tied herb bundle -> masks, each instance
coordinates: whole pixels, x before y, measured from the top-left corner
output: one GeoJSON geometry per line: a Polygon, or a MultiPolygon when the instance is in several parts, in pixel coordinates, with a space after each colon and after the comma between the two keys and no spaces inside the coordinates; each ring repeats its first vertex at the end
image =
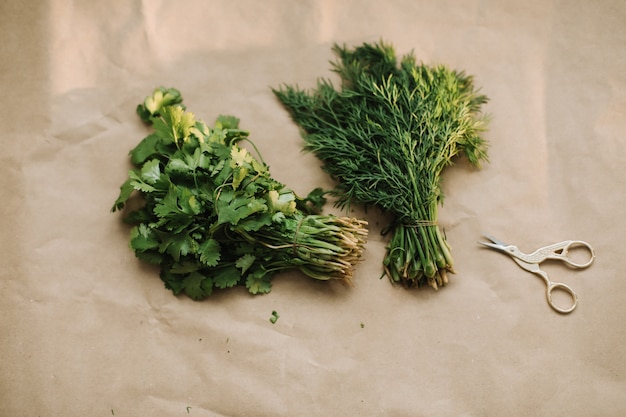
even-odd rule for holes
{"type": "Polygon", "coordinates": [[[306,150],[311,151],[324,163],[324,169],[338,181],[335,191],[338,206],[345,207],[352,202],[377,206],[393,214],[394,220],[387,230],[393,233],[383,262],[384,272],[391,280],[410,287],[428,285],[437,288],[448,283],[447,272],[454,272],[450,248],[438,224],[438,206],[443,200],[441,177],[443,169],[451,164],[455,156],[463,153],[477,168],[487,157],[487,144],[480,136],[487,124],[486,116],[480,116],[480,108],[488,99],[474,89],[472,77],[441,66],[431,67],[417,63],[413,53],[397,59],[393,46],[380,42],[351,49],[334,45],[333,50],[338,58],[331,69],[340,76],[341,84],[337,90],[329,79],[318,79],[317,89],[305,90],[287,84],[273,91],[303,132],[306,150]]]}
{"type": "Polygon", "coordinates": [[[242,141],[250,142],[247,132],[238,128],[239,120],[232,116],[220,116],[211,128],[183,107],[181,94],[175,89],[158,88],[137,107],[138,115],[155,129],[129,153],[133,166],[111,211],[121,210],[126,204],[129,212],[125,220],[135,226],[131,229],[130,246],[140,260],[160,266],[160,277],[174,294],[184,293],[196,301],[209,296],[213,290],[243,285],[253,294],[270,292],[272,275],[282,270],[294,268],[313,278],[321,280],[337,279],[349,283],[354,265],[361,256],[367,234],[366,222],[351,218],[319,214],[325,199],[321,189],[314,190],[305,198],[299,197],[291,190],[271,177],[268,166],[238,144],[242,141]],[[143,204],[132,210],[129,200],[137,191],[143,204]]]}

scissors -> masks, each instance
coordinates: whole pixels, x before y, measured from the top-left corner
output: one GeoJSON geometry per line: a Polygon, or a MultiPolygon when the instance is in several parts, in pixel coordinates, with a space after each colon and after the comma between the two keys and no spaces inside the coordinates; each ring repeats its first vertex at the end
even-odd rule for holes
{"type": "Polygon", "coordinates": [[[516,246],[507,244],[494,238],[494,237],[486,235],[485,237],[491,242],[478,242],[478,243],[507,254],[521,267],[526,270],[540,276],[544,281],[546,285],[546,295],[548,303],[555,311],[565,314],[572,312],[576,308],[578,301],[578,297],[571,287],[563,283],[551,281],[547,273],[540,269],[539,264],[549,259],[563,261],[568,267],[579,269],[586,268],[591,265],[595,258],[595,254],[593,249],[587,242],[570,240],[546,246],[538,249],[530,254],[526,254],[520,251],[516,246]],[[573,304],[567,308],[562,308],[554,303],[552,297],[552,291],[556,289],[561,290],[569,294],[572,298],[573,304]],[[573,261],[568,255],[568,250],[575,247],[585,247],[590,253],[590,257],[585,263],[578,263],[573,261]]]}

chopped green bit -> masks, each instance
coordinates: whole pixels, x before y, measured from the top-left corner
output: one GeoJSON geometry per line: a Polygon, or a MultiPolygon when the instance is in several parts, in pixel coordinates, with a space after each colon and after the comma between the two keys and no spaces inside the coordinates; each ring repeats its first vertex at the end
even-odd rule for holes
{"type": "Polygon", "coordinates": [[[272,324],[276,323],[276,322],[279,318],[280,317],[276,311],[274,311],[276,310],[272,311],[272,314],[269,320],[272,324]]]}

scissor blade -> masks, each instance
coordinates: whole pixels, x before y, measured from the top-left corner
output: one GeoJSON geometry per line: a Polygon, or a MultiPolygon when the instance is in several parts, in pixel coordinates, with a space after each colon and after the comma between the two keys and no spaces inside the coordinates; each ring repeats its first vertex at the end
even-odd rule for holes
{"type": "Polygon", "coordinates": [[[504,251],[508,244],[505,243],[489,235],[484,235],[485,238],[491,241],[491,242],[478,241],[478,243],[496,250],[504,251]]]}
{"type": "Polygon", "coordinates": [[[476,242],[487,247],[498,250],[502,251],[503,250],[503,246],[498,244],[486,242],[480,241],[476,242]]]}

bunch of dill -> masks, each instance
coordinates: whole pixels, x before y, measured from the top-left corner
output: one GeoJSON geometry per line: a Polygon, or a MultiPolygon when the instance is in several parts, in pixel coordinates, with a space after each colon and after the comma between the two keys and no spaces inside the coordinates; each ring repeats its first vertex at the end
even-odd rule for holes
{"type": "Polygon", "coordinates": [[[392,46],[382,42],[371,44],[367,43],[352,49],[334,44],[333,51],[338,58],[331,69],[340,76],[341,84],[337,90],[329,79],[319,78],[316,89],[306,90],[287,85],[273,91],[303,132],[306,150],[313,152],[324,164],[324,169],[338,181],[334,193],[339,207],[347,208],[353,202],[367,206],[374,205],[393,214],[394,220],[386,230],[392,232],[383,263],[385,273],[391,280],[410,287],[428,285],[437,288],[448,283],[447,272],[454,272],[450,248],[438,224],[438,207],[443,199],[441,184],[443,169],[451,164],[455,156],[463,153],[473,165],[479,167],[481,160],[487,160],[487,142],[480,136],[487,126],[487,118],[479,112],[488,98],[475,90],[472,77],[443,66],[429,66],[417,63],[412,53],[398,59],[392,46]]]}

